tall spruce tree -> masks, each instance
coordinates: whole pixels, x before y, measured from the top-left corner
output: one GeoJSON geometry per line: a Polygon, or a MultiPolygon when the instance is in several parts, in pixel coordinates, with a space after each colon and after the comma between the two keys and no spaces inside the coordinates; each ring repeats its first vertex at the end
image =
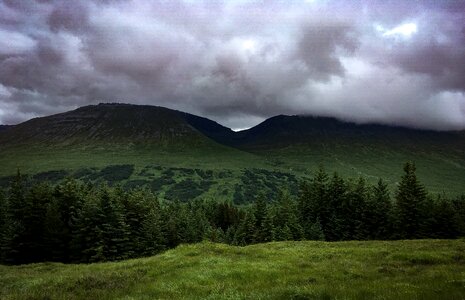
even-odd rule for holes
{"type": "Polygon", "coordinates": [[[117,197],[113,194],[111,194],[107,187],[103,187],[100,195],[99,210],[99,215],[101,222],[101,234],[103,250],[102,254],[105,260],[118,260],[127,258],[132,255],[129,242],[130,232],[129,226],[125,223],[124,210],[117,197]]]}
{"type": "Polygon", "coordinates": [[[425,227],[426,193],[424,187],[418,180],[415,173],[416,169],[414,162],[407,162],[404,166],[404,170],[405,174],[402,177],[397,190],[396,197],[397,229],[400,238],[420,238],[425,236],[425,227]]]}
{"type": "Polygon", "coordinates": [[[303,228],[300,223],[297,207],[296,201],[292,199],[287,191],[286,192],[280,191],[277,204],[275,218],[274,217],[275,237],[277,238],[286,236],[286,239],[301,240],[304,236],[303,228]],[[291,237],[289,239],[288,229],[291,237]]]}
{"type": "Polygon", "coordinates": [[[25,245],[27,245],[27,241],[26,230],[24,224],[24,217],[27,212],[27,205],[25,197],[24,182],[21,174],[18,169],[15,178],[11,181],[8,193],[8,204],[6,212],[6,218],[8,221],[8,227],[5,233],[4,238],[3,250],[6,263],[18,264],[27,262],[27,258],[25,255],[25,245]]]}
{"type": "Polygon", "coordinates": [[[265,195],[261,192],[256,199],[253,207],[253,211],[255,218],[256,221],[255,226],[257,230],[256,242],[263,242],[266,238],[266,234],[264,230],[264,222],[266,218],[267,212],[267,204],[265,200],[265,195]]]}
{"type": "Polygon", "coordinates": [[[0,263],[4,263],[5,261],[5,249],[8,233],[9,220],[7,218],[8,203],[4,193],[3,189],[0,189],[0,263]]]}
{"type": "Polygon", "coordinates": [[[328,187],[328,203],[325,212],[324,219],[320,219],[321,223],[325,219],[327,223],[323,224],[322,223],[325,236],[327,240],[332,241],[339,240],[343,239],[344,235],[341,229],[343,228],[341,222],[347,218],[343,215],[346,211],[342,209],[343,204],[347,195],[347,186],[343,178],[341,177],[335,172],[332,177],[328,187]]]}
{"type": "Polygon", "coordinates": [[[368,215],[365,221],[369,232],[369,238],[378,240],[383,239],[388,239],[392,236],[393,224],[392,204],[387,184],[381,179],[379,179],[376,185],[372,187],[372,191],[367,203],[368,209],[368,215]]]}

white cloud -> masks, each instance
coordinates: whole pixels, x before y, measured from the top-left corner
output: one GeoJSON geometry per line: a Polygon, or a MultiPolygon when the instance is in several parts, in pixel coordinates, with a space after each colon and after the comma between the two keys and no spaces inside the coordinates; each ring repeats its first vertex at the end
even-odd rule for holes
{"type": "Polygon", "coordinates": [[[383,33],[382,35],[386,37],[395,36],[409,37],[416,33],[417,31],[417,25],[414,23],[405,23],[388,30],[386,30],[381,27],[377,27],[377,29],[383,33]]]}

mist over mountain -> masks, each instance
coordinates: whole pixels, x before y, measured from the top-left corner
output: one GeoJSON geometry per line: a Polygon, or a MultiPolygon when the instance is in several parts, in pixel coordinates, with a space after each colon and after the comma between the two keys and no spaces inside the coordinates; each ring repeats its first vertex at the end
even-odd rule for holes
{"type": "Polygon", "coordinates": [[[33,117],[49,115],[100,102],[130,102],[134,104],[160,105],[207,117],[231,128],[247,128],[277,114],[307,114],[329,116],[356,122],[372,122],[430,129],[465,129],[465,76],[464,1],[325,1],[164,1],[97,1],[93,0],[59,1],[22,1],[0,0],[0,123],[17,124],[33,117]]]}
{"type": "Polygon", "coordinates": [[[98,105],[85,106],[72,111],[41,118],[35,118],[15,126],[1,126],[0,147],[32,143],[70,145],[82,143],[103,142],[139,144],[171,144],[199,142],[213,142],[246,150],[269,148],[279,148],[291,145],[315,145],[323,143],[349,144],[356,143],[385,143],[395,147],[404,147],[415,150],[425,146],[436,148],[449,147],[454,151],[461,151],[465,147],[464,131],[436,131],[411,129],[403,127],[374,124],[357,124],[338,120],[330,117],[296,116],[279,115],[268,119],[252,128],[236,132],[209,119],[179,111],[157,106],[110,103],[103,103],[98,105]]]}

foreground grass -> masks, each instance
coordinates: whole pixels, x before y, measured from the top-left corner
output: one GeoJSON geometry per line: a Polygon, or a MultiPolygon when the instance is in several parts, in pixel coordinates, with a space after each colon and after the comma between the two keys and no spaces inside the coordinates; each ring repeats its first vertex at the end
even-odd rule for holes
{"type": "Polygon", "coordinates": [[[241,248],[219,244],[205,243],[182,246],[153,257],[116,262],[85,265],[65,265],[57,263],[44,263],[20,266],[0,266],[0,299],[220,299],[454,299],[465,299],[465,239],[452,241],[440,240],[345,242],[330,243],[324,242],[281,242],[255,245],[241,248]]]}

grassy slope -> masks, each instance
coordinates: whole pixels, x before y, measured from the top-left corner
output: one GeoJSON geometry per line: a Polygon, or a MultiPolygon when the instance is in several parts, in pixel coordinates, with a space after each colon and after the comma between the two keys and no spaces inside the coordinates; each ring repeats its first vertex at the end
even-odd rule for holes
{"type": "MultiPolygon", "coordinates": [[[[249,153],[217,144],[213,147],[206,145],[188,147],[184,149],[180,147],[174,148],[146,147],[137,149],[133,146],[124,147],[120,146],[97,148],[55,149],[51,148],[21,149],[3,152],[0,156],[0,177],[14,174],[18,166],[24,174],[32,174],[53,170],[77,170],[84,167],[104,168],[105,166],[119,164],[135,164],[135,171],[132,180],[143,179],[135,175],[147,165],[157,165],[165,167],[178,167],[209,170],[229,170],[232,176],[222,179],[216,178],[216,189],[221,190],[225,188],[232,190],[235,184],[240,183],[240,177],[244,169],[258,169],[275,170],[295,175],[299,178],[308,177],[317,169],[319,164],[323,164],[328,172],[336,171],[345,177],[353,177],[362,176],[372,183],[376,182],[379,177],[385,179],[393,191],[402,174],[402,165],[409,160],[414,160],[417,165],[417,171],[419,178],[431,192],[455,195],[465,193],[465,161],[438,152],[433,154],[428,153],[418,154],[414,156],[410,153],[390,149],[358,147],[354,146],[350,149],[343,147],[339,148],[311,147],[293,146],[278,150],[249,153]]],[[[204,196],[217,197],[217,193],[210,194],[204,196]]]]}
{"type": "Polygon", "coordinates": [[[226,299],[438,299],[462,299],[465,294],[465,240],[417,240],[384,242],[380,241],[360,242],[282,242],[255,245],[242,248],[210,243],[183,245],[157,256],[120,262],[83,265],[66,265],[54,263],[45,263],[20,266],[0,266],[0,298],[5,299],[226,299]]]}
{"type": "Polygon", "coordinates": [[[419,151],[415,153],[387,147],[372,145],[353,145],[349,146],[325,145],[314,147],[296,145],[277,150],[255,152],[258,156],[267,157],[277,165],[284,166],[299,173],[308,173],[314,170],[320,163],[330,172],[336,171],[344,177],[355,177],[362,176],[372,183],[376,182],[380,177],[387,181],[393,191],[402,174],[403,164],[407,161],[415,161],[417,168],[417,174],[421,182],[426,185],[427,189],[432,192],[453,195],[465,193],[465,158],[451,155],[447,151],[423,152],[419,151]]]}

